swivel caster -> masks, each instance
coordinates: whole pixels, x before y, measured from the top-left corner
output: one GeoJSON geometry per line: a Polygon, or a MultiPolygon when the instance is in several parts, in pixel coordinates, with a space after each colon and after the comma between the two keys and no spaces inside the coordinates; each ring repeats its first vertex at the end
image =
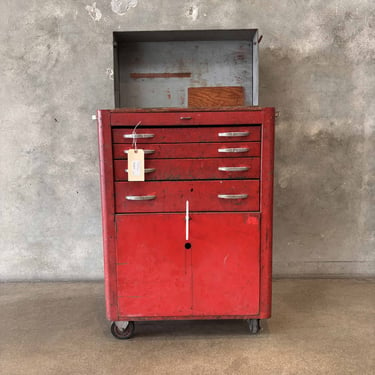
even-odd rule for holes
{"type": "Polygon", "coordinates": [[[247,321],[249,328],[251,336],[252,335],[254,335],[260,332],[261,327],[260,324],[260,319],[248,319],[247,321]]]}
{"type": "Polygon", "coordinates": [[[129,339],[133,336],[135,329],[135,325],[133,321],[116,321],[118,322],[113,322],[111,326],[111,332],[114,337],[118,339],[129,339]]]}

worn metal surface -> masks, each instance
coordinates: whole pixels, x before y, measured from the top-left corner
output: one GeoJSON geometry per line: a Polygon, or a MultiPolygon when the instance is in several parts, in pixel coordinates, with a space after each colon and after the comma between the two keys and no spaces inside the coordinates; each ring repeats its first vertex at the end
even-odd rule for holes
{"type": "Polygon", "coordinates": [[[34,279],[82,279],[102,277],[101,233],[97,151],[97,131],[91,116],[97,108],[113,108],[113,84],[112,33],[116,30],[158,30],[217,28],[258,28],[264,36],[260,44],[260,105],[277,106],[280,113],[276,128],[274,273],[278,275],[369,275],[375,273],[375,213],[375,157],[374,153],[375,93],[374,61],[375,19],[373,0],[317,0],[310,2],[239,0],[232,2],[204,1],[138,1],[138,5],[118,14],[112,10],[111,1],[97,0],[95,10],[92,1],[13,0],[0,2],[0,51],[1,55],[0,120],[2,131],[0,141],[0,277],[5,280],[34,279]]]}
{"type": "Polygon", "coordinates": [[[117,284],[118,288],[118,311],[120,318],[128,320],[167,318],[171,319],[182,318],[233,317],[259,314],[260,234],[259,214],[239,213],[193,213],[190,222],[190,234],[191,249],[185,249],[183,215],[174,214],[142,215],[122,215],[117,218],[118,248],[117,284]]]}
{"type": "MultiPolygon", "coordinates": [[[[182,115],[177,116],[165,114],[161,116],[157,114],[151,114],[147,113],[143,115],[137,115],[142,123],[142,116],[147,121],[153,122],[156,125],[162,126],[166,122],[171,123],[171,126],[164,125],[164,128],[151,128],[142,126],[138,127],[136,136],[141,138],[136,140],[138,144],[161,143],[201,143],[205,142],[209,143],[213,142],[242,141],[246,142],[259,141],[261,137],[261,129],[259,125],[251,126],[236,125],[234,126],[219,126],[203,128],[194,127],[190,127],[190,124],[198,124],[203,115],[199,113],[188,116],[182,115]],[[172,126],[174,119],[180,126],[172,126]],[[183,121],[187,127],[181,126],[183,121]],[[189,121],[184,120],[185,118],[189,121]]],[[[133,136],[133,128],[129,128],[115,129],[112,130],[113,138],[114,143],[130,143],[134,142],[127,136],[133,136]]],[[[210,120],[215,123],[225,122],[227,123],[232,119],[240,119],[243,125],[244,121],[239,118],[238,113],[248,114],[242,111],[234,114],[230,113],[222,117],[222,113],[213,112],[215,115],[205,114],[207,124],[210,120]]],[[[122,117],[126,118],[126,116],[133,117],[133,114],[123,114],[122,117]]]]}
{"type": "MultiPolygon", "coordinates": [[[[185,203],[188,199],[191,203],[191,209],[195,211],[259,211],[259,181],[255,180],[214,180],[209,182],[202,180],[177,181],[173,182],[165,181],[147,181],[148,175],[145,182],[115,182],[116,208],[117,213],[138,212],[178,212],[185,211],[185,203]],[[246,199],[240,200],[228,201],[218,199],[218,195],[223,194],[243,194],[247,194],[246,199]],[[126,195],[137,196],[154,196],[157,198],[149,202],[131,202],[126,199],[126,195]]],[[[177,170],[176,174],[170,179],[179,180],[179,175],[177,170]]]]}
{"type": "MultiPolygon", "coordinates": [[[[197,158],[191,159],[188,158],[176,160],[171,159],[147,160],[144,167],[152,170],[147,175],[147,181],[155,180],[178,179],[190,180],[201,179],[239,179],[260,178],[260,158],[228,158],[226,156],[219,158],[201,159],[197,158]],[[231,168],[234,170],[229,170],[231,168]]],[[[127,170],[128,162],[117,160],[114,162],[115,180],[128,180],[128,174],[127,170]]],[[[188,145],[192,148],[196,147],[193,143],[188,145]]]]}
{"type": "MultiPolygon", "coordinates": [[[[241,157],[255,157],[260,156],[260,142],[227,142],[215,143],[216,142],[203,144],[197,143],[194,144],[190,143],[172,143],[160,145],[161,144],[148,144],[147,146],[143,146],[146,161],[152,159],[159,159],[163,157],[172,158],[170,157],[181,158],[198,158],[202,157],[209,158],[222,156],[221,152],[225,149],[241,148],[247,151],[241,154],[241,157]]],[[[113,154],[114,159],[125,159],[128,151],[133,146],[130,144],[113,144],[113,154]]],[[[239,157],[238,153],[234,152],[226,152],[226,158],[235,158],[239,157]]]]}
{"type": "MultiPolygon", "coordinates": [[[[107,316],[110,320],[179,319],[248,318],[269,318],[271,309],[272,211],[274,133],[274,108],[192,112],[188,117],[184,111],[154,112],[128,110],[118,111],[99,111],[98,116],[103,209],[104,245],[107,316]],[[177,158],[172,154],[163,158],[163,145],[185,144],[188,139],[191,148],[221,141],[225,147],[227,140],[245,145],[260,141],[261,158],[226,158],[225,153],[215,158],[177,158]],[[147,160],[152,173],[146,175],[144,182],[117,182],[128,179],[125,170],[128,162],[114,159],[113,145],[132,142],[129,136],[138,137],[140,141],[139,148],[150,147],[150,142],[159,142],[161,159],[147,160]],[[222,172],[218,166],[224,164],[237,168],[246,163],[251,171],[239,180],[237,174],[244,171],[229,172],[229,176],[221,177],[222,172]],[[143,128],[118,127],[118,123],[128,124],[134,119],[141,123],[143,119],[154,126],[143,128]],[[229,124],[233,118],[238,125],[216,127],[216,123],[229,124]],[[181,119],[189,118],[188,125],[181,126],[181,119]],[[190,126],[190,120],[197,125],[190,126]]],[[[232,167],[222,167],[225,173],[232,167]]]]}
{"type": "Polygon", "coordinates": [[[249,48],[249,41],[226,40],[224,41],[189,41],[149,42],[118,44],[119,74],[119,84],[120,98],[119,107],[179,107],[188,105],[187,91],[189,87],[212,86],[245,86],[245,104],[252,105],[253,101],[252,80],[253,69],[252,64],[252,44],[249,48]],[[183,73],[183,77],[176,77],[176,73],[183,73]]]}

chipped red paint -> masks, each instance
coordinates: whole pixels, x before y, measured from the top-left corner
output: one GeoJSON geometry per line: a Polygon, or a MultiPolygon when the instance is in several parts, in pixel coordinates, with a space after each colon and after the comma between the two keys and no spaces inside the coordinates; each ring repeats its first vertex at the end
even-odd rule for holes
{"type": "Polygon", "coordinates": [[[112,152],[112,136],[110,124],[110,111],[103,110],[97,112],[98,126],[99,151],[100,173],[102,211],[103,252],[104,256],[105,296],[106,294],[106,311],[108,320],[118,320],[117,294],[117,288],[116,253],[115,240],[116,242],[115,227],[114,196],[112,152]]]}
{"type": "Polygon", "coordinates": [[[235,60],[236,62],[240,61],[244,61],[245,59],[245,52],[242,51],[238,52],[235,56],[235,60]]]}
{"type": "Polygon", "coordinates": [[[191,211],[212,212],[217,211],[224,212],[239,211],[237,212],[259,211],[259,180],[214,180],[210,181],[200,180],[194,180],[190,181],[178,180],[178,175],[171,181],[115,182],[115,205],[117,213],[166,212],[185,212],[185,202],[189,199],[191,211]],[[223,194],[236,194],[240,192],[248,194],[247,199],[218,199],[216,195],[223,194]],[[124,197],[129,196],[146,196],[155,195],[157,198],[147,201],[146,205],[144,201],[129,201],[124,197]]]}
{"type": "MultiPolygon", "coordinates": [[[[146,174],[147,181],[174,180],[192,180],[207,179],[211,180],[256,179],[260,179],[260,158],[225,158],[221,156],[220,158],[186,158],[179,160],[177,165],[175,159],[169,159],[145,160],[145,168],[150,170],[146,174]],[[221,167],[227,168],[234,167],[242,167],[248,169],[237,171],[223,171],[219,169],[221,167]]],[[[115,181],[127,181],[128,177],[126,160],[114,160],[115,181]]]]}
{"type": "Polygon", "coordinates": [[[274,108],[241,107],[228,109],[205,110],[169,109],[98,111],[103,223],[103,232],[107,317],[111,320],[210,319],[242,319],[269,318],[271,313],[272,211],[274,126],[274,108]],[[123,170],[126,164],[126,157],[125,151],[131,146],[123,138],[140,120],[142,124],[136,132],[154,130],[156,135],[151,142],[147,138],[139,140],[138,147],[145,149],[155,148],[154,153],[146,156],[146,168],[152,165],[160,170],[155,181],[146,178],[145,182],[114,182],[126,178],[123,170]],[[256,173],[241,180],[236,176],[239,172],[217,180],[216,162],[223,161],[230,163],[237,161],[241,164],[252,159],[251,166],[256,173]],[[249,154],[227,157],[215,153],[216,147],[233,147],[234,142],[239,146],[249,146],[249,154]],[[217,136],[219,126],[224,131],[250,131],[243,139],[223,139],[217,136]],[[190,201],[189,240],[185,239],[185,200],[190,201]],[[230,194],[247,193],[247,199],[219,200],[216,194],[230,194]],[[127,196],[153,195],[159,198],[147,201],[128,201],[127,196]],[[202,164],[202,168],[192,168],[194,160],[202,164]],[[209,169],[213,166],[209,176],[205,174],[209,169]],[[168,169],[163,171],[165,161],[168,169]],[[188,181],[186,173],[193,179],[188,181]]]}
{"type": "MultiPolygon", "coordinates": [[[[201,143],[220,142],[224,143],[228,138],[224,140],[218,133],[227,132],[234,129],[230,126],[221,126],[206,128],[188,128],[190,127],[167,128],[167,127],[160,129],[149,126],[146,121],[152,122],[152,117],[150,118],[145,115],[140,117],[138,122],[141,122],[141,126],[136,129],[139,134],[145,133],[152,134],[151,138],[138,139],[136,144],[155,143],[161,144],[170,143],[179,143],[192,142],[201,143]]],[[[261,130],[260,126],[237,126],[236,131],[247,131],[248,135],[240,138],[241,141],[259,141],[260,139],[261,130]]],[[[113,143],[127,143],[132,144],[132,139],[123,137],[129,135],[133,132],[133,127],[127,127],[129,128],[115,129],[113,131],[113,143]]],[[[189,125],[195,121],[204,120],[202,119],[195,119],[187,115],[185,119],[181,119],[182,115],[174,119],[173,116],[165,117],[159,120],[161,120],[165,126],[172,121],[177,121],[185,125],[189,125]]],[[[237,140],[232,138],[232,142],[237,140]]],[[[221,122],[219,118],[217,122],[221,122]]],[[[155,114],[153,117],[157,117],[155,114]]]]}
{"type": "Polygon", "coordinates": [[[274,132],[275,108],[266,108],[263,112],[262,130],[261,173],[260,210],[262,214],[261,243],[261,277],[260,310],[262,314],[259,318],[271,316],[272,284],[272,248],[273,226],[273,184],[274,162],[274,132]]]}
{"type": "MultiPolygon", "coordinates": [[[[161,144],[149,143],[146,148],[152,153],[144,155],[146,160],[169,158],[167,159],[182,158],[219,158],[224,155],[218,151],[222,148],[233,148],[238,147],[243,148],[247,148],[248,152],[241,153],[241,157],[260,157],[260,149],[261,143],[253,141],[251,142],[230,142],[190,143],[169,143],[161,144]]],[[[114,159],[127,159],[126,151],[133,147],[130,143],[127,144],[123,143],[113,144],[113,149],[114,159]]],[[[238,154],[232,153],[228,153],[226,156],[226,161],[230,158],[238,158],[238,154]]]]}

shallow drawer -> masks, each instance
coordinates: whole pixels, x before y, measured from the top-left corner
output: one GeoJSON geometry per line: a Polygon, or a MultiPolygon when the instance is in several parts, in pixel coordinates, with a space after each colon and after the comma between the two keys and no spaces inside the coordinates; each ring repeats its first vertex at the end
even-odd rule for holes
{"type": "MultiPolygon", "coordinates": [[[[204,179],[208,180],[213,179],[242,179],[259,178],[260,174],[260,158],[216,158],[209,159],[154,159],[145,161],[145,181],[158,180],[183,180],[204,179]]],[[[115,180],[128,180],[128,176],[127,169],[128,165],[126,160],[115,160],[114,164],[115,176],[115,180]]]]}
{"type": "Polygon", "coordinates": [[[227,126],[225,127],[210,127],[190,128],[186,127],[176,128],[138,128],[135,135],[132,133],[133,129],[131,128],[114,129],[112,132],[113,138],[113,143],[132,143],[135,136],[137,144],[160,143],[175,143],[198,142],[227,142],[260,141],[260,126],[227,126]]]}
{"type": "MultiPolygon", "coordinates": [[[[225,143],[184,143],[148,144],[147,147],[143,146],[139,147],[145,150],[145,158],[148,159],[173,158],[215,158],[220,157],[231,158],[235,158],[247,156],[260,156],[260,142],[227,142],[225,143]]],[[[113,147],[114,159],[127,159],[127,151],[133,146],[130,144],[114,144],[113,147]]]]}
{"type": "Polygon", "coordinates": [[[208,181],[198,181],[193,181],[133,182],[119,182],[115,183],[115,208],[117,213],[152,212],[184,212],[186,209],[186,201],[189,201],[190,211],[259,211],[259,180],[230,180],[208,181]]]}
{"type": "Polygon", "coordinates": [[[258,124],[263,122],[263,112],[260,110],[253,110],[251,111],[228,111],[206,112],[202,111],[194,112],[179,112],[161,113],[156,111],[148,113],[116,112],[111,114],[111,125],[117,126],[122,125],[129,125],[134,126],[141,121],[141,126],[160,125],[164,126],[177,125],[214,125],[237,124],[258,124]]]}

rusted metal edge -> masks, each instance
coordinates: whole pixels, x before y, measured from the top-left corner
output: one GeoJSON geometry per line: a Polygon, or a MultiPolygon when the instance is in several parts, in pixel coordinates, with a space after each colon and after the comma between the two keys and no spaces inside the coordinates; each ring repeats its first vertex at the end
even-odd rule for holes
{"type": "Polygon", "coordinates": [[[253,318],[263,319],[265,318],[262,313],[257,313],[253,314],[239,315],[204,315],[170,316],[149,316],[119,315],[119,320],[143,321],[166,320],[208,320],[231,319],[255,319],[253,318]]]}
{"type": "Polygon", "coordinates": [[[237,107],[221,107],[199,108],[177,107],[170,107],[148,108],[128,108],[128,107],[113,109],[110,110],[111,113],[132,112],[150,112],[154,113],[161,112],[186,112],[184,113],[191,112],[220,112],[241,110],[244,111],[261,111],[265,109],[264,107],[252,106],[239,106],[237,107]]]}
{"type": "Polygon", "coordinates": [[[147,78],[151,79],[154,78],[190,78],[192,74],[191,72],[176,72],[174,73],[130,73],[130,77],[134,79],[138,79],[147,78]]]}

